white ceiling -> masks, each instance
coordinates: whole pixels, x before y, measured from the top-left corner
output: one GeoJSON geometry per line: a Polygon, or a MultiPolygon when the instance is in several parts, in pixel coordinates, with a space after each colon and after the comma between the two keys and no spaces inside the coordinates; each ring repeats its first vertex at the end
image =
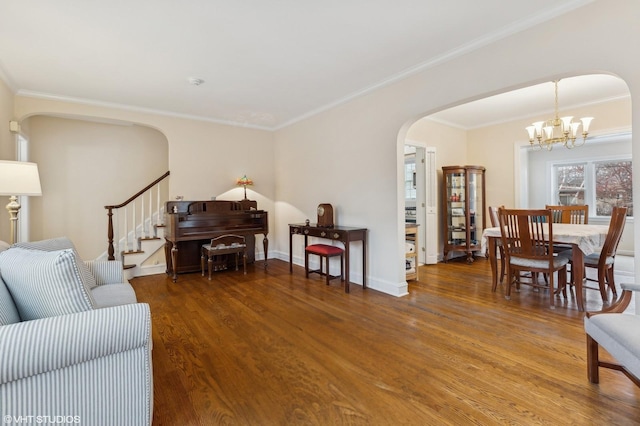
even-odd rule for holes
{"type": "MultiPolygon", "coordinates": [[[[116,106],[268,129],[279,128],[405,76],[515,33],[587,4],[592,0],[328,0],[322,2],[303,0],[191,0],[180,2],[173,0],[36,0],[22,1],[0,0],[0,75],[17,94],[116,106]],[[206,82],[198,86],[189,83],[190,78],[201,78],[206,82]]],[[[524,113],[515,106],[525,107],[523,101],[511,98],[496,117],[480,115],[478,111],[440,114],[438,118],[466,128],[477,126],[470,118],[492,122],[508,113],[524,113]]],[[[482,107],[484,112],[501,108],[502,102],[482,107]]],[[[543,94],[545,105],[553,101],[553,92],[543,94]]],[[[602,86],[602,97],[618,96],[602,86]]],[[[578,103],[594,101],[581,98],[578,103]]]]}
{"type": "MultiPolygon", "coordinates": [[[[518,119],[529,118],[533,121],[549,119],[553,117],[555,102],[555,90],[553,81],[536,85],[471,102],[430,115],[430,119],[467,130],[488,126],[518,119]]],[[[558,102],[561,117],[563,111],[569,114],[571,108],[579,107],[626,98],[630,96],[628,87],[622,79],[611,75],[594,74],[560,79],[558,83],[558,102]]]]}

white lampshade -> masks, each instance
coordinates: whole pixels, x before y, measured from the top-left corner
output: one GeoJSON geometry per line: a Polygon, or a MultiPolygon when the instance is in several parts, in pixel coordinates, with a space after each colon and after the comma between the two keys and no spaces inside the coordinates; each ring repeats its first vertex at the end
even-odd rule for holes
{"type": "Polygon", "coordinates": [[[0,160],[0,195],[5,195],[16,196],[20,195],[31,196],[40,196],[42,195],[38,169],[36,163],[14,161],[4,161],[0,160]]]}
{"type": "Polygon", "coordinates": [[[565,116],[567,117],[562,117],[560,118],[562,122],[562,128],[563,132],[569,132],[571,128],[571,124],[573,117],[574,116],[565,116]]]}
{"type": "Polygon", "coordinates": [[[593,117],[583,117],[581,119],[583,127],[583,132],[588,132],[590,125],[590,124],[593,119],[593,117]]]}
{"type": "Polygon", "coordinates": [[[535,129],[537,135],[542,135],[542,129],[545,123],[544,121],[540,121],[532,123],[532,127],[533,125],[535,129]]]}
{"type": "Polygon", "coordinates": [[[577,136],[579,127],[580,126],[580,122],[573,122],[572,121],[570,130],[571,136],[571,137],[575,138],[577,136]]]}
{"type": "Polygon", "coordinates": [[[535,138],[535,128],[532,124],[531,126],[526,127],[527,133],[528,131],[529,139],[532,140],[535,138]]]}

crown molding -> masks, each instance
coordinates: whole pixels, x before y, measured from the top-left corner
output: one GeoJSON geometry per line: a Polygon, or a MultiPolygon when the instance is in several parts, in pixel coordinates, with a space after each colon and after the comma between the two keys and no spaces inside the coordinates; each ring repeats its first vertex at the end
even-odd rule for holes
{"type": "Polygon", "coordinates": [[[452,60],[540,24],[584,6],[596,0],[574,0],[520,20],[504,27],[497,29],[491,33],[443,53],[429,60],[408,68],[397,73],[372,85],[363,88],[329,103],[309,111],[282,123],[271,126],[256,125],[243,121],[215,118],[122,104],[66,96],[20,89],[19,90],[5,71],[4,73],[0,62],[0,76],[16,95],[93,106],[105,107],[122,110],[184,119],[266,131],[277,131],[314,116],[339,106],[405,79],[409,77],[452,60]]]}
{"type": "Polygon", "coordinates": [[[596,0],[577,0],[549,9],[536,15],[518,21],[497,30],[485,36],[451,50],[412,67],[406,69],[386,79],[318,108],[306,113],[275,127],[274,130],[279,130],[303,120],[329,110],[384,87],[405,79],[413,75],[447,62],[481,48],[550,20],[584,6],[596,0]]]}
{"type": "Polygon", "coordinates": [[[72,103],[81,105],[102,107],[132,112],[150,114],[197,121],[207,122],[235,127],[249,128],[257,130],[272,131],[273,129],[267,127],[227,120],[217,119],[207,117],[149,108],[128,105],[109,102],[86,99],[33,91],[20,89],[16,92],[16,96],[20,96],[32,98],[72,103]]]}

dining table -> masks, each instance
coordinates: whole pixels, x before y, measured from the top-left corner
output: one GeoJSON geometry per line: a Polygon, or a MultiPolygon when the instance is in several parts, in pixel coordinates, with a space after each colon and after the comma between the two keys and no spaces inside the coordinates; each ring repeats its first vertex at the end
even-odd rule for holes
{"type": "MultiPolygon", "coordinates": [[[[576,288],[576,300],[579,311],[584,311],[583,285],[584,277],[584,256],[599,252],[603,245],[607,235],[609,227],[608,225],[574,224],[554,223],[552,227],[553,234],[551,238],[554,244],[570,245],[572,249],[572,273],[574,284],[576,288]]],[[[486,228],[483,232],[483,243],[485,240],[492,273],[492,291],[496,291],[498,278],[497,261],[497,242],[501,237],[501,231],[500,227],[486,228]]],[[[549,239],[549,234],[546,229],[545,234],[549,239]]]]}

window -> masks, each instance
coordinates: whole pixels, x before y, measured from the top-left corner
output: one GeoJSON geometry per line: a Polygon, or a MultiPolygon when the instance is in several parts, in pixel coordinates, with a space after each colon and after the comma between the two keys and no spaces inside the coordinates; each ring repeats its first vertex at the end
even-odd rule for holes
{"type": "Polygon", "coordinates": [[[405,175],[404,179],[405,185],[405,199],[410,200],[415,200],[417,195],[416,192],[416,171],[415,154],[411,155],[405,155],[405,175]]]}
{"type": "Polygon", "coordinates": [[[633,216],[632,179],[632,162],[630,158],[608,159],[589,160],[576,163],[564,164],[558,163],[553,165],[553,202],[562,205],[580,205],[587,204],[591,206],[590,215],[606,217],[611,215],[612,208],[616,206],[624,206],[628,208],[627,216],[633,216]]]}
{"type": "Polygon", "coordinates": [[[632,162],[629,160],[625,161],[617,161],[595,162],[595,190],[596,212],[597,216],[610,216],[613,207],[618,206],[624,206],[628,207],[628,216],[632,216],[633,205],[632,202],[632,162]]]}
{"type": "Polygon", "coordinates": [[[554,174],[556,179],[555,193],[554,200],[559,205],[584,205],[585,177],[585,164],[574,164],[570,165],[556,165],[554,174]]]}

